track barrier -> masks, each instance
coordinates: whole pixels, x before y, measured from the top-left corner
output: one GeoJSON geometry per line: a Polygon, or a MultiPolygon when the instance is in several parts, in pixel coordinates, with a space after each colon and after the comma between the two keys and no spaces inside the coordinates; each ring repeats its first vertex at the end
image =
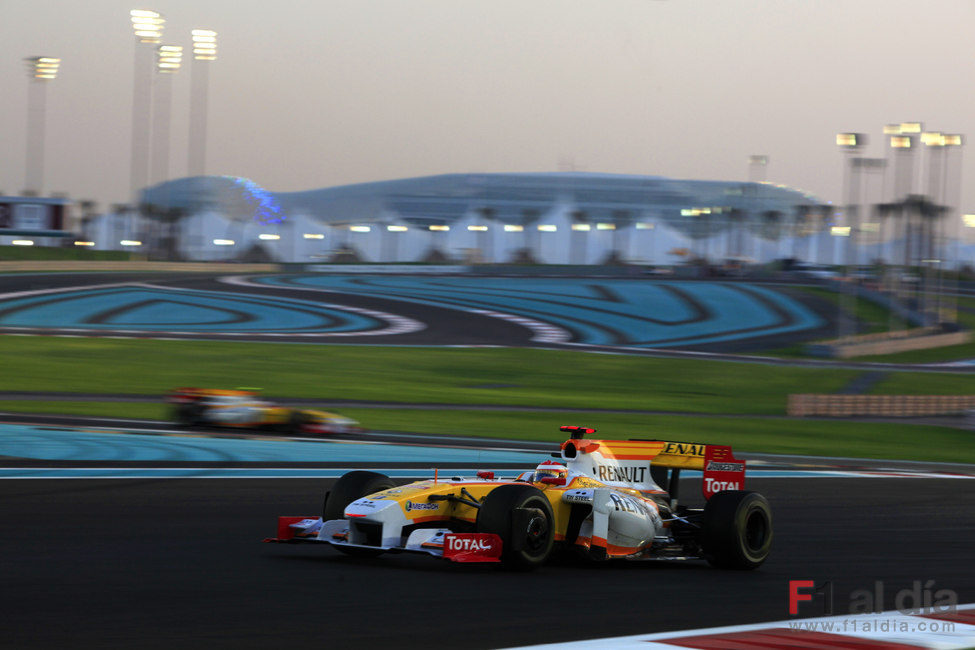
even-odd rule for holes
{"type": "Polygon", "coordinates": [[[975,407],[975,395],[853,395],[831,394],[790,394],[788,398],[787,415],[801,417],[810,416],[845,417],[854,416],[911,417],[943,415],[959,415],[975,407]]]}

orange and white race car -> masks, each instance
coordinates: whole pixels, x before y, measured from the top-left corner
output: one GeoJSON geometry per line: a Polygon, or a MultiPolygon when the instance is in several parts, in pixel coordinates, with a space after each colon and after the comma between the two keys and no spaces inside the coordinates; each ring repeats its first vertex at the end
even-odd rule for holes
{"type": "Polygon", "coordinates": [[[735,459],[729,446],[653,440],[588,440],[584,436],[596,430],[580,427],[562,427],[570,436],[555,457],[512,479],[497,479],[492,472],[478,472],[476,477],[427,480],[399,486],[380,473],[356,470],[340,477],[326,497],[323,516],[279,517],[277,537],[264,541],[296,543],[327,543],[348,554],[366,556],[387,552],[414,551],[461,562],[501,562],[516,568],[532,568],[544,563],[559,546],[588,559],[703,559],[720,568],[754,569],[763,563],[771,550],[773,517],[767,500],[760,494],[744,490],[745,461],[735,459]],[[679,474],[684,469],[703,472],[702,492],[707,502],[703,508],[688,508],[678,503],[679,474]]]}
{"type": "Polygon", "coordinates": [[[360,432],[364,430],[356,420],[337,414],[313,409],[298,409],[276,405],[270,402],[260,399],[254,390],[234,389],[236,390],[192,388],[182,387],[175,390],[166,399],[173,406],[173,419],[182,426],[210,426],[252,429],[266,429],[279,432],[310,435],[323,434],[340,434],[360,432]]]}

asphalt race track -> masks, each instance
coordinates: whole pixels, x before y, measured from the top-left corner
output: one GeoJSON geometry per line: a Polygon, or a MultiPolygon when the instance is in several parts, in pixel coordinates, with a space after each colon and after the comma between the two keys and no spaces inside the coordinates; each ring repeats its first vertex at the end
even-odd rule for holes
{"type": "MultiPolygon", "coordinates": [[[[853,591],[884,592],[876,609],[895,609],[898,592],[952,590],[960,603],[974,602],[975,482],[942,478],[837,478],[815,471],[780,478],[753,472],[748,485],[771,499],[775,522],[774,550],[768,562],[755,572],[718,571],[702,563],[621,562],[595,565],[555,562],[533,573],[512,573],[491,565],[462,565],[399,553],[361,561],[323,547],[261,544],[275,533],[277,515],[316,515],[331,478],[281,478],[305,473],[371,465],[367,451],[378,441],[403,446],[401,468],[455,467],[516,465],[525,449],[478,450],[483,440],[433,449],[427,439],[380,438],[351,440],[342,461],[325,455],[296,462],[294,441],[188,437],[151,429],[124,435],[102,429],[71,435],[72,423],[38,419],[37,426],[4,431],[6,446],[0,446],[0,506],[1,648],[91,647],[114,648],[233,647],[492,648],[787,619],[790,579],[831,583],[833,614],[847,613],[853,591]],[[66,476],[105,476],[123,468],[131,478],[45,478],[48,469],[66,476]],[[201,478],[218,475],[244,477],[249,472],[268,478],[201,478]]],[[[694,350],[745,350],[760,338],[764,346],[821,337],[830,320],[819,310],[772,286],[716,286],[711,283],[641,284],[639,305],[623,299],[615,282],[583,280],[518,286],[518,293],[540,295],[534,306],[522,305],[509,280],[472,287],[456,279],[371,279],[364,283],[332,276],[275,276],[227,282],[205,275],[48,274],[0,276],[0,333],[434,345],[538,345],[638,351],[671,344],[694,350]],[[669,324],[641,313],[656,300],[669,301],[682,316],[669,324]],[[743,302],[727,318],[709,302],[715,291],[743,302]]],[[[824,614],[824,602],[802,603],[800,618],[824,614]]],[[[699,493],[699,485],[687,484],[683,496],[699,493]]]]}
{"type": "MultiPolygon", "coordinates": [[[[884,609],[893,609],[895,594],[921,580],[921,589],[954,589],[961,603],[975,601],[971,548],[975,537],[975,493],[966,481],[864,478],[860,479],[754,479],[749,486],[766,494],[773,505],[776,535],[773,556],[756,572],[717,571],[699,563],[614,563],[603,565],[552,564],[530,574],[512,573],[487,565],[460,565],[412,555],[387,555],[371,560],[350,559],[329,548],[260,544],[263,537],[273,535],[277,514],[317,514],[328,480],[7,480],[1,482],[0,517],[5,522],[0,563],[2,567],[4,623],[0,646],[14,648],[86,647],[123,648],[412,647],[488,648],[784,619],[788,617],[788,580],[807,579],[832,582],[834,614],[847,613],[853,590],[876,591],[875,580],[883,581],[884,609]]],[[[822,604],[802,603],[801,617],[822,615],[822,604]]]]}
{"type": "MultiPolygon", "coordinates": [[[[975,601],[971,550],[975,535],[975,471],[968,466],[873,462],[871,466],[824,460],[792,468],[785,456],[750,461],[748,487],[766,495],[774,506],[775,539],[772,558],[756,572],[719,571],[701,562],[619,562],[591,565],[558,560],[529,575],[490,565],[459,565],[423,556],[389,554],[370,560],[351,559],[328,547],[261,544],[263,538],[275,535],[277,515],[317,515],[332,478],[281,478],[298,475],[336,475],[351,467],[381,468],[393,476],[428,476],[434,463],[444,475],[461,474],[457,467],[493,467],[508,476],[543,459],[556,445],[438,437],[436,446],[427,438],[390,434],[361,434],[350,439],[307,440],[265,436],[174,431],[163,426],[118,430],[93,421],[30,424],[28,415],[0,425],[0,520],[6,522],[0,555],[5,621],[0,647],[22,648],[77,647],[273,647],[319,643],[335,647],[430,647],[432,642],[460,648],[490,648],[788,619],[788,580],[831,582],[833,614],[848,613],[853,591],[884,592],[876,608],[894,609],[899,591],[953,589],[960,603],[975,601]],[[829,477],[829,466],[860,478],[829,477]],[[262,476],[266,478],[208,478],[221,476],[262,476]]],[[[700,502],[700,478],[687,477],[681,491],[686,503],[700,502]]],[[[802,618],[825,613],[819,599],[799,611],[802,618]]]]}

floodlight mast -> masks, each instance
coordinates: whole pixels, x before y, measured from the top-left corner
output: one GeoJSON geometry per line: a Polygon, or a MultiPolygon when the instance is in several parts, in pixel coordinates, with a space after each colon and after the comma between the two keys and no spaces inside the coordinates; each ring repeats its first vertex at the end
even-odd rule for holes
{"type": "MultiPolygon", "coordinates": [[[[836,144],[846,157],[843,168],[843,190],[845,202],[844,215],[846,226],[845,253],[843,257],[844,275],[846,279],[850,280],[852,268],[856,267],[857,259],[858,234],[860,226],[861,174],[855,156],[866,144],[867,139],[865,134],[848,132],[836,134],[836,144]]],[[[837,315],[838,337],[841,340],[855,332],[855,325],[850,315],[853,311],[854,301],[852,282],[847,281],[840,296],[837,315]]]]}
{"type": "Polygon", "coordinates": [[[43,167],[45,143],[46,111],[46,85],[56,78],[61,62],[60,58],[44,56],[34,56],[26,59],[29,80],[28,85],[27,136],[24,195],[39,195],[43,189],[43,167]]]}
{"type": "Polygon", "coordinates": [[[193,45],[193,58],[190,100],[188,163],[188,172],[190,176],[201,176],[205,174],[206,164],[206,139],[208,108],[208,100],[209,66],[217,57],[217,31],[202,29],[193,29],[191,33],[193,45]]]}
{"type": "Polygon", "coordinates": [[[142,9],[130,10],[131,25],[136,39],[133,93],[132,144],[130,192],[138,203],[138,193],[146,186],[149,176],[149,163],[151,120],[152,74],[154,48],[160,44],[165,19],[156,11],[142,9]]]}
{"type": "Polygon", "coordinates": [[[154,184],[161,183],[169,179],[169,162],[172,84],[172,75],[179,71],[182,65],[183,47],[176,45],[157,45],[155,70],[157,71],[153,95],[152,155],[151,180],[154,184]]]}

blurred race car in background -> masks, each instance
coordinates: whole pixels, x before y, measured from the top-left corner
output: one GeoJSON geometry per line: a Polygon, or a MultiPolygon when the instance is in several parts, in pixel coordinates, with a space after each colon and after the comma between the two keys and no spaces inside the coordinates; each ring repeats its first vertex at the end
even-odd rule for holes
{"type": "Polygon", "coordinates": [[[357,421],[341,415],[316,409],[299,409],[277,405],[258,398],[256,391],[241,389],[230,390],[181,387],[175,390],[167,396],[167,402],[172,405],[173,419],[179,424],[186,427],[207,426],[268,430],[284,433],[318,435],[356,433],[364,431],[357,421]]]}
{"type": "Polygon", "coordinates": [[[460,562],[500,562],[517,569],[531,569],[544,563],[558,548],[588,560],[679,560],[702,559],[719,568],[755,569],[769,556],[772,540],[772,520],[769,502],[759,493],[744,490],[745,461],[735,459],[729,446],[653,440],[586,440],[583,436],[596,430],[573,426],[560,428],[571,435],[553,458],[514,478],[500,479],[485,470],[472,477],[438,478],[397,486],[383,474],[359,470],[341,476],[326,497],[322,516],[279,517],[277,536],[264,541],[292,543],[326,543],[347,554],[367,557],[387,552],[413,551],[460,562]],[[703,508],[689,508],[678,503],[681,469],[702,471],[703,508]]]}

